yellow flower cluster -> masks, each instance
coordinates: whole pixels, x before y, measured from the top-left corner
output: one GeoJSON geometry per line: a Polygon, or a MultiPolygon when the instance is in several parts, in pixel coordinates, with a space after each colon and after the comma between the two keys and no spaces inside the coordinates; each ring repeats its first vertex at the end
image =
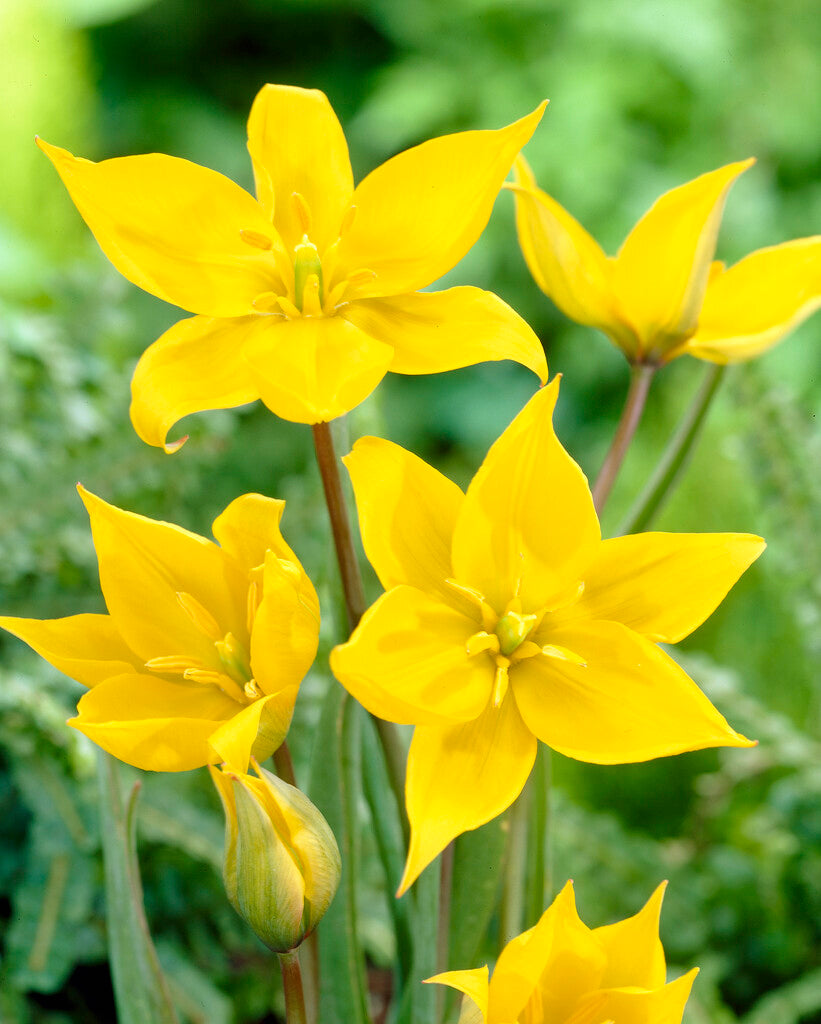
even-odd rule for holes
{"type": "MultiPolygon", "coordinates": [[[[729,164],[663,195],[637,224],[613,259],[536,181],[520,152],[540,121],[545,106],[500,130],[460,132],[423,143],[390,159],[355,186],[343,131],[326,97],[318,91],[267,84],[256,97],[247,126],[256,198],[214,171],[159,153],[91,162],[40,141],[105,254],[132,283],[191,313],[146,349],[133,378],[131,419],[142,440],[175,452],[186,438],[168,442],[169,429],[188,413],[260,400],[282,418],[315,425],[342,415],[365,399],[388,371],[406,374],[441,372],[487,360],[514,359],[547,382],[545,353],[530,327],[496,295],[470,286],[420,292],[458,262],[481,234],[512,165],[520,247],[537,284],[569,318],[602,330],[633,363],[657,366],[683,354],[724,363],[759,355],[821,305],[821,237],[805,238],[755,252],[730,269],[713,259],[723,207],[731,185],[752,161],[729,164]]],[[[604,539],[584,473],[563,448],[552,425],[560,385],[557,378],[539,390],[491,448],[466,492],[411,453],[385,439],[362,437],[345,460],[353,482],[365,551],[385,591],[331,657],[332,673],[375,717],[415,726],[407,763],[406,802],[412,832],[400,895],[453,839],[502,813],[517,798],[531,770],[539,740],[570,758],[617,765],[713,746],[748,746],[660,644],[675,644],[703,623],[765,546],[750,534],[643,534],[604,539]]],[[[325,820],[298,790],[248,762],[268,757],[286,738],[299,686],[317,654],[320,606],[310,580],[279,530],[284,503],[252,493],[235,499],[213,524],[213,541],[114,507],[80,488],[90,519],[107,613],[43,621],[5,617],[0,623],[59,669],[88,687],[70,724],[125,762],[153,771],[178,771],[209,765],[226,810],[226,887],[232,903],[273,950],[290,951],[314,928],[333,896],[339,876],[338,852],[325,820]]],[[[662,888],[635,918],[592,931],[579,920],[569,882],[536,926],[507,945],[489,982],[487,968],[436,976],[467,996],[462,1018],[489,1024],[674,1024],[680,1020],[695,971],[667,985],[658,925],[662,888]]]]}

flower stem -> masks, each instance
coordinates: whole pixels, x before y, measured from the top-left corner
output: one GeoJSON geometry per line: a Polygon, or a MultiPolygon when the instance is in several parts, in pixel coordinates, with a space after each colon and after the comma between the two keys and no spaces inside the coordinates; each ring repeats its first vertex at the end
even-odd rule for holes
{"type": "Polygon", "coordinates": [[[726,370],[726,366],[713,364],[709,368],[693,401],[668,444],[651,478],[620,528],[619,534],[628,534],[641,531],[651,523],[671,495],[692,454],[713,399],[717,392],[726,370]]]}
{"type": "Polygon", "coordinates": [[[307,1024],[307,1019],[299,959],[297,950],[292,950],[278,955],[282,975],[285,998],[286,1024],[307,1024]]]}
{"type": "MultiPolygon", "coordinates": [[[[436,974],[447,972],[448,968],[451,904],[455,845],[452,840],[441,854],[440,869],[439,902],[436,958],[436,974]]],[[[436,1013],[436,1020],[441,1021],[443,1015],[445,991],[444,986],[437,986],[436,1013]]]]}
{"type": "Polygon", "coordinates": [[[529,928],[536,924],[552,897],[549,826],[550,820],[551,749],[540,743],[531,777],[528,783],[530,788],[529,827],[527,858],[527,875],[528,883],[524,927],[529,928]]]}
{"type": "Polygon", "coordinates": [[[612,442],[592,489],[592,493],[597,513],[600,515],[608,498],[641,418],[651,384],[657,368],[650,364],[639,363],[631,365],[631,376],[628,392],[620,419],[612,442]]]}
{"type": "Polygon", "coordinates": [[[500,923],[500,949],[523,930],[522,924],[525,907],[525,880],[529,808],[530,802],[530,782],[528,782],[508,813],[509,837],[505,864],[500,923]]]}
{"type": "MultiPolygon", "coordinates": [[[[350,630],[354,630],[367,607],[359,566],[354,547],[350,525],[330,424],[319,423],[313,425],[314,445],[329,514],[337,559],[339,566],[350,630]]],[[[404,804],[405,758],[403,746],[394,724],[372,715],[385,756],[391,788],[397,803],[399,817],[407,849],[409,836],[409,829],[404,804]]]]}

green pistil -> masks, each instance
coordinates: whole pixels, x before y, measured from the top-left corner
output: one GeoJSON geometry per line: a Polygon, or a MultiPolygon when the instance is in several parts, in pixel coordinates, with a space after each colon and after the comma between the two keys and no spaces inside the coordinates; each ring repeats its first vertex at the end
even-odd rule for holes
{"type": "Polygon", "coordinates": [[[302,311],[304,290],[308,279],[311,275],[316,275],[319,285],[319,301],[321,306],[324,301],[324,287],[321,261],[316,246],[308,240],[307,234],[294,250],[294,281],[295,303],[299,310],[302,311]]]}
{"type": "Polygon", "coordinates": [[[495,633],[499,639],[501,655],[510,656],[522,642],[526,639],[537,619],[537,615],[523,615],[510,611],[500,617],[495,627],[495,633]]]}

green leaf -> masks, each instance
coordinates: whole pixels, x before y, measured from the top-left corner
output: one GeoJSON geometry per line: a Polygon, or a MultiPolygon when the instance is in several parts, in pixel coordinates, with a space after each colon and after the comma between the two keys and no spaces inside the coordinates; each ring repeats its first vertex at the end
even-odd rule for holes
{"type": "Polygon", "coordinates": [[[319,1018],[323,1024],[368,1024],[364,965],[357,933],[356,880],[358,874],[359,852],[357,809],[361,780],[359,708],[333,680],[326,696],[316,736],[310,778],[310,796],[327,820],[337,840],[342,860],[342,875],[336,896],[318,929],[321,986],[319,1018]]]}
{"type": "Polygon", "coordinates": [[[134,812],[138,786],[133,787],[127,806],[123,807],[119,763],[107,753],[99,751],[98,774],[100,793],[100,822],[104,859],[109,953],[119,1024],[179,1024],[150,935],[143,906],[142,889],[136,857],[134,812]]]}
{"type": "Polygon", "coordinates": [[[437,934],[438,928],[440,863],[438,859],[420,877],[409,892],[402,899],[410,902],[413,942],[413,955],[408,981],[397,1017],[397,1024],[431,1024],[438,1019],[437,1007],[444,998],[444,990],[437,986],[422,984],[423,980],[437,974],[437,934]]]}
{"type": "Polygon", "coordinates": [[[500,816],[478,829],[463,834],[456,840],[452,891],[449,970],[471,969],[478,966],[478,959],[495,908],[502,875],[501,868],[505,853],[506,840],[505,819],[500,816]]]}

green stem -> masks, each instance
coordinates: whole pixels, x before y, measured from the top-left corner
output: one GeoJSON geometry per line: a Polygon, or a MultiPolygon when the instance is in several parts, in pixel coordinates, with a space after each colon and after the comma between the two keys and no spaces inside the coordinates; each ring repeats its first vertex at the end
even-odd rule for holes
{"type": "Polygon", "coordinates": [[[536,925],[552,895],[549,837],[550,779],[551,771],[551,749],[540,743],[531,777],[529,781],[531,805],[529,810],[530,826],[528,837],[527,877],[528,883],[525,913],[525,929],[536,925]]]}
{"type": "Polygon", "coordinates": [[[286,1024],[308,1024],[307,1020],[298,951],[292,950],[278,955],[282,975],[285,998],[286,1024]]]}
{"type": "Polygon", "coordinates": [[[522,932],[525,903],[525,882],[528,824],[528,813],[530,801],[530,783],[528,782],[508,813],[509,833],[507,855],[504,870],[504,884],[501,908],[500,946],[504,947],[508,942],[522,932]]]}
{"type": "MultiPolygon", "coordinates": [[[[341,578],[350,630],[354,630],[367,607],[362,580],[353,540],[330,424],[318,423],[312,427],[317,461],[321,475],[341,578]]],[[[395,798],[407,848],[409,835],[404,799],[405,771],[405,755],[403,746],[394,724],[372,716],[384,751],[391,788],[395,798]]]]}
{"type": "MultiPolygon", "coordinates": [[[[452,840],[441,854],[440,868],[439,901],[436,959],[436,974],[447,972],[448,968],[451,904],[453,877],[454,856],[455,848],[452,840]]],[[[437,986],[436,999],[436,1020],[441,1022],[443,1015],[445,991],[444,986],[437,986]]]]}
{"type": "Polygon", "coordinates": [[[636,430],[641,419],[650,387],[657,368],[653,365],[640,363],[631,365],[631,374],[628,392],[619,422],[614,437],[592,489],[592,493],[597,513],[601,515],[636,430]]]}
{"type": "Polygon", "coordinates": [[[653,475],[618,531],[621,535],[640,532],[650,524],[672,493],[692,454],[714,397],[718,390],[726,370],[726,366],[714,364],[709,367],[699,390],[669,443],[653,475]]]}

